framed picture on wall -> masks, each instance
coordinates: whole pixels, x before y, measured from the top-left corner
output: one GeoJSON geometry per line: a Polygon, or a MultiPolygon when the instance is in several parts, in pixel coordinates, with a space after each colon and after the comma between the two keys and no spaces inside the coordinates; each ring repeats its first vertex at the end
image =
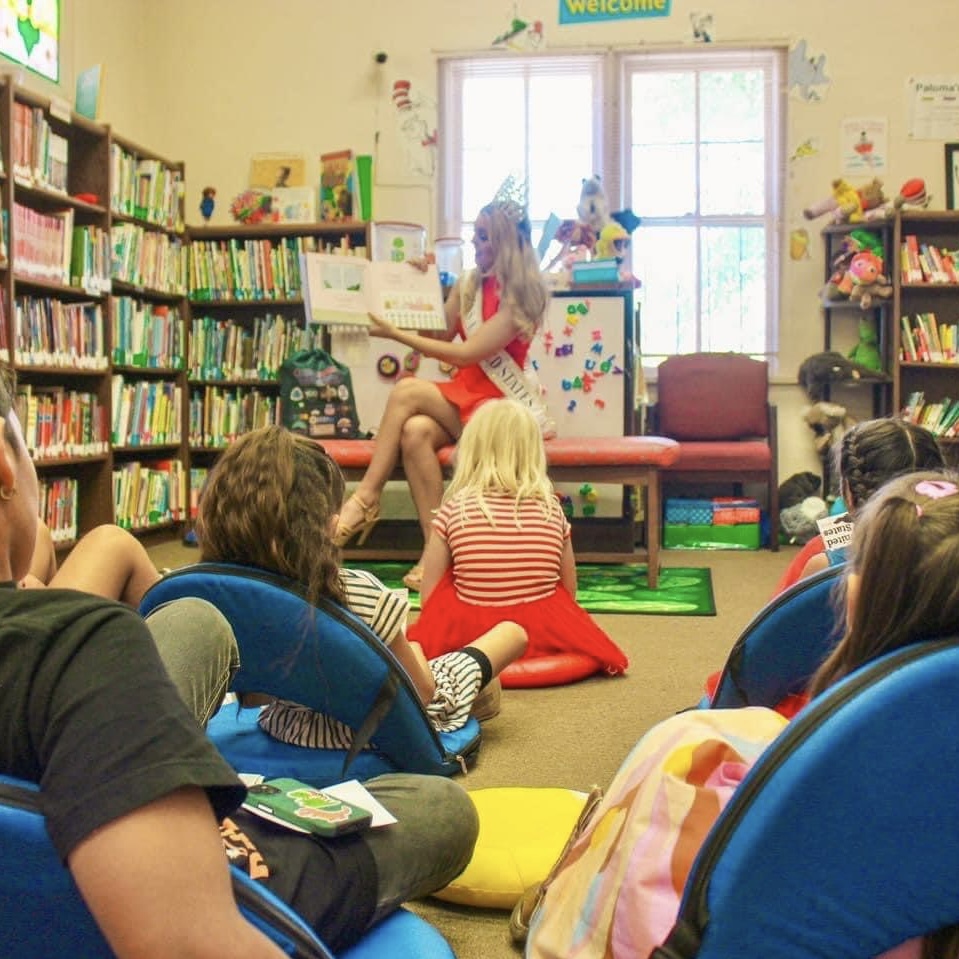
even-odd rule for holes
{"type": "Polygon", "coordinates": [[[949,211],[959,209],[959,143],[946,143],[945,148],[945,161],[946,207],[949,211]]]}

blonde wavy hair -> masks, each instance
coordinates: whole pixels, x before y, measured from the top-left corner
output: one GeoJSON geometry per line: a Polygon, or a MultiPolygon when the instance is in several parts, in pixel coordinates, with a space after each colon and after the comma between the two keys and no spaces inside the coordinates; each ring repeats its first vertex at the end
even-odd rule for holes
{"type": "MultiPolygon", "coordinates": [[[[531,339],[544,320],[549,300],[549,291],[543,279],[535,249],[532,244],[530,223],[523,208],[511,201],[494,201],[481,208],[480,213],[488,218],[490,226],[489,236],[494,255],[491,273],[498,280],[501,303],[516,310],[526,339],[531,339]]],[[[464,276],[461,288],[461,315],[465,317],[472,308],[482,278],[477,269],[464,276]]]]}
{"type": "Polygon", "coordinates": [[[345,604],[345,596],[339,578],[339,551],[332,542],[331,520],[340,511],[345,486],[341,470],[320,445],[278,426],[271,426],[245,433],[221,454],[200,492],[196,531],[202,560],[250,565],[277,572],[303,585],[307,600],[314,604],[323,595],[345,604]]]}
{"type": "Polygon", "coordinates": [[[530,410],[516,401],[504,398],[485,401],[473,414],[464,428],[456,447],[454,473],[443,497],[443,503],[457,499],[465,520],[467,502],[475,502],[488,521],[492,523],[493,519],[485,497],[490,494],[513,496],[518,523],[518,511],[521,501],[535,499],[542,503],[545,518],[549,518],[559,506],[552,484],[548,476],[546,454],[539,425],[530,410]]]}

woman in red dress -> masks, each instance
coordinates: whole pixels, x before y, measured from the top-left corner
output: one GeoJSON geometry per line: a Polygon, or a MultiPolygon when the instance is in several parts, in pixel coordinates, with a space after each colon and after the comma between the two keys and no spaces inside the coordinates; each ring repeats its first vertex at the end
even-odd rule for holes
{"type": "MultiPolygon", "coordinates": [[[[381,491],[401,457],[426,543],[430,536],[432,516],[443,496],[443,477],[435,451],[457,440],[464,425],[482,402],[509,392],[532,405],[543,404],[534,386],[528,384],[529,371],[524,369],[530,342],[545,317],[549,293],[540,273],[538,259],[531,242],[529,221],[524,207],[514,199],[498,199],[483,207],[476,220],[473,240],[476,268],[460,277],[446,300],[447,331],[438,339],[399,329],[371,314],[371,335],[389,338],[423,354],[458,368],[452,380],[441,384],[412,377],[400,380],[391,392],[376,438],[375,450],[367,472],[343,508],[334,540],[342,547],[357,535],[361,544],[378,519],[381,491]]],[[[404,579],[410,589],[420,589],[423,568],[419,562],[404,579]]]]}

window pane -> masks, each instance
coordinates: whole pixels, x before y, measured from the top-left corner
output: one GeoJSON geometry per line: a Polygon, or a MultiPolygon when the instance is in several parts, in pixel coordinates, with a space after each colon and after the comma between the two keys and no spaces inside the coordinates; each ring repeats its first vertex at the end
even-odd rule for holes
{"type": "Polygon", "coordinates": [[[701,214],[706,215],[734,215],[738,214],[763,215],[765,203],[765,157],[764,144],[756,143],[716,144],[704,144],[701,151],[700,184],[701,214]]]}
{"type": "Polygon", "coordinates": [[[695,92],[695,74],[671,72],[639,72],[632,75],[631,90],[631,143],[632,209],[641,216],[682,216],[696,211],[695,132],[696,113],[695,92]]]}
{"type": "Polygon", "coordinates": [[[530,79],[529,127],[529,212],[533,221],[545,220],[552,211],[562,218],[574,218],[583,178],[592,175],[594,161],[593,127],[594,93],[592,76],[588,74],[574,74],[565,76],[551,75],[530,79]]]}
{"type": "Polygon", "coordinates": [[[632,153],[631,175],[632,179],[632,200],[631,207],[636,214],[642,217],[678,217],[695,213],[696,180],[695,161],[695,147],[691,144],[670,146],[633,148],[632,153]]]}
{"type": "Polygon", "coordinates": [[[761,355],[766,350],[765,335],[766,292],[765,283],[765,233],[761,227],[725,227],[702,229],[702,349],[710,351],[738,351],[761,355]]]}
{"type": "Polygon", "coordinates": [[[463,86],[463,117],[469,120],[463,123],[463,152],[461,214],[462,220],[472,222],[481,206],[488,202],[504,179],[512,171],[523,171],[525,167],[526,120],[525,107],[525,86],[521,77],[483,77],[465,79],[463,86]]]}
{"type": "Polygon", "coordinates": [[[698,349],[696,330],[696,229],[689,227],[652,227],[640,226],[632,237],[632,270],[643,282],[639,294],[641,302],[640,349],[643,356],[668,355],[679,352],[692,352],[698,349]]]}
{"type": "Polygon", "coordinates": [[[701,137],[704,142],[725,142],[762,141],[764,134],[765,113],[764,106],[764,74],[760,70],[715,72],[703,71],[700,75],[700,101],[701,137]]]}
{"type": "Polygon", "coordinates": [[[632,137],[634,145],[669,144],[689,144],[695,140],[695,75],[690,72],[643,72],[632,74],[631,94],[632,112],[632,137]]]}

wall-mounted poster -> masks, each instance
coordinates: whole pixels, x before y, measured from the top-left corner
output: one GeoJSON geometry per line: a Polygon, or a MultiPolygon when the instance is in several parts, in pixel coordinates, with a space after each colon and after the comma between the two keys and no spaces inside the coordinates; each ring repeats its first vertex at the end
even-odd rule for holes
{"type": "Polygon", "coordinates": [[[886,118],[846,118],[841,124],[841,175],[845,177],[865,176],[869,177],[884,173],[887,169],[888,124],[886,118]]]}
{"type": "Polygon", "coordinates": [[[0,0],[0,54],[24,66],[28,69],[54,82],[59,82],[60,0],[0,0]]]}
{"type": "Polygon", "coordinates": [[[268,189],[302,187],[307,184],[305,171],[306,161],[304,156],[280,153],[256,154],[252,157],[249,187],[268,189]]]}
{"type": "Polygon", "coordinates": [[[944,141],[959,141],[959,75],[911,77],[907,80],[908,136],[912,139],[928,139],[944,141]]]}

